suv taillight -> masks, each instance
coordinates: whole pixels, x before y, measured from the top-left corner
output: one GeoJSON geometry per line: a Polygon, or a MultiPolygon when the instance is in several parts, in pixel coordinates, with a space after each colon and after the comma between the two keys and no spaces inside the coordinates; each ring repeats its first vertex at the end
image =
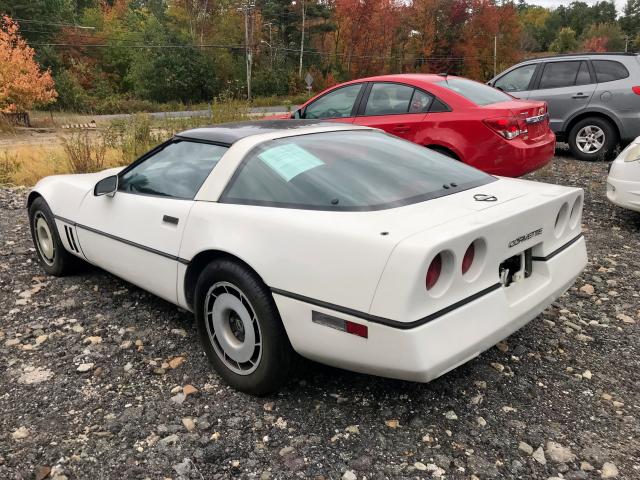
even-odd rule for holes
{"type": "Polygon", "coordinates": [[[505,138],[510,140],[527,133],[526,122],[515,117],[514,115],[494,118],[484,120],[484,123],[493,130],[505,138]]]}

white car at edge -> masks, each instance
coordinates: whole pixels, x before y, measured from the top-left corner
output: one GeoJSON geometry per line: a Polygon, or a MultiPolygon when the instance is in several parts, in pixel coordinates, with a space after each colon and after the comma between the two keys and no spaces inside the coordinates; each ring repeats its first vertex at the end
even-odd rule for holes
{"type": "Polygon", "coordinates": [[[429,150],[373,129],[344,124],[285,120],[230,124],[184,131],[125,168],[90,174],[51,176],[40,181],[28,197],[30,224],[40,263],[49,274],[63,275],[81,258],[194,313],[202,345],[215,369],[231,386],[254,395],[275,391],[287,378],[298,355],[353,371],[422,382],[428,382],[474,357],[529,322],[571,286],[587,262],[585,240],[581,233],[582,189],[491,176],[429,150]]]}
{"type": "Polygon", "coordinates": [[[610,166],[609,174],[607,180],[607,196],[610,201],[618,206],[640,212],[640,137],[638,137],[622,151],[610,166]]]}

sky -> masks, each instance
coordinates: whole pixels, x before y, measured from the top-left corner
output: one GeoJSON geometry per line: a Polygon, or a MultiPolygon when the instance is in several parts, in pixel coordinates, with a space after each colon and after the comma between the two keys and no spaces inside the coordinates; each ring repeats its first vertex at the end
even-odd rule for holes
{"type": "MultiPolygon", "coordinates": [[[[538,5],[550,8],[553,8],[563,4],[568,5],[571,0],[527,0],[527,3],[538,5]]],[[[621,15],[624,6],[627,0],[615,0],[616,10],[617,8],[618,15],[621,15]]],[[[596,0],[583,0],[590,5],[596,3],[596,0]]]]}

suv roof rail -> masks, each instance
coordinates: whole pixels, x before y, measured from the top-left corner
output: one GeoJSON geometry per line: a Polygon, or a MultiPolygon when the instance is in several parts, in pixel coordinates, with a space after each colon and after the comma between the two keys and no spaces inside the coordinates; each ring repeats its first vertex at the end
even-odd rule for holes
{"type": "Polygon", "coordinates": [[[577,56],[637,56],[640,54],[629,52],[577,52],[575,53],[569,53],[550,55],[538,57],[530,57],[522,60],[522,62],[527,61],[531,61],[541,59],[557,58],[577,56]]]}

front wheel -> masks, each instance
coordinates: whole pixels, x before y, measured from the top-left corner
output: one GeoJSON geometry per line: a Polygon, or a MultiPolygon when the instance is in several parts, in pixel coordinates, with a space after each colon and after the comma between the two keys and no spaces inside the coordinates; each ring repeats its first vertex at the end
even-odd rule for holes
{"type": "Polygon", "coordinates": [[[617,133],[613,125],[607,120],[597,117],[588,117],[576,123],[569,132],[568,141],[570,149],[574,157],[578,159],[587,161],[600,160],[607,160],[611,157],[618,142],[617,133]]]}
{"type": "Polygon", "coordinates": [[[276,391],[288,379],[294,362],[295,354],[291,346],[274,301],[268,289],[255,273],[240,263],[229,259],[221,259],[213,262],[204,269],[197,282],[194,305],[198,333],[205,352],[213,367],[228,384],[238,390],[255,395],[265,395],[276,391]]]}
{"type": "Polygon", "coordinates": [[[43,268],[48,274],[56,276],[63,276],[75,270],[81,262],[77,257],[75,257],[66,250],[58,234],[54,217],[48,205],[42,197],[39,197],[34,200],[29,209],[29,216],[31,233],[39,262],[43,268]]]}

